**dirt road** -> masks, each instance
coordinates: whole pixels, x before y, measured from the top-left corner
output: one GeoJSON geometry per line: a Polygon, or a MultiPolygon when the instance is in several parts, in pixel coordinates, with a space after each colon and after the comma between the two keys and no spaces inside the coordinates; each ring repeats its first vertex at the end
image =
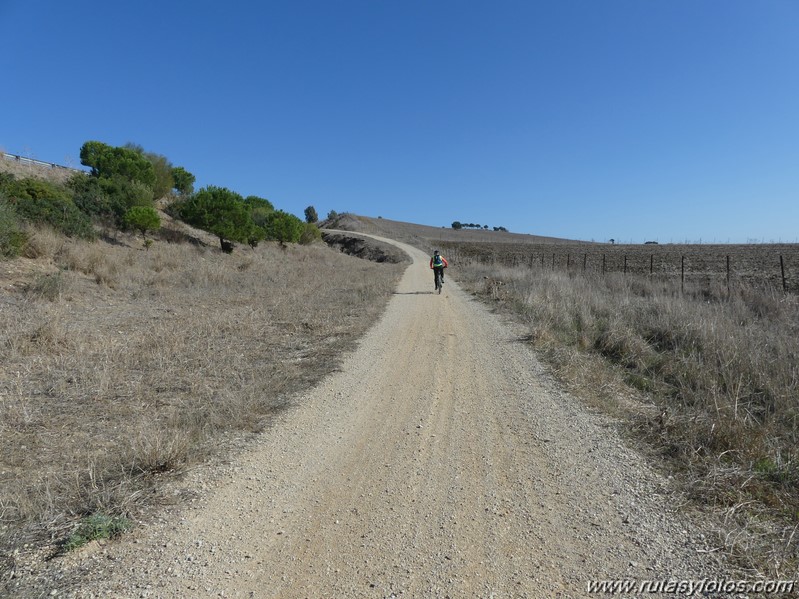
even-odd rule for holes
{"type": "Polygon", "coordinates": [[[674,511],[658,477],[618,439],[611,426],[553,386],[515,328],[502,322],[448,280],[443,295],[435,295],[426,255],[404,245],[414,258],[383,318],[339,371],[297,402],[230,471],[179,523],[165,522],[85,557],[104,573],[76,596],[170,597],[585,597],[590,579],[702,578],[713,568],[702,561],[701,538],[674,511]]]}

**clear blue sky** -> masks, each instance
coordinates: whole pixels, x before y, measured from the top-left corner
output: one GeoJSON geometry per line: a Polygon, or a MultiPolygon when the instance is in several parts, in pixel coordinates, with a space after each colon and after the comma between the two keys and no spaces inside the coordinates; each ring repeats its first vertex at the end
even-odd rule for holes
{"type": "Polygon", "coordinates": [[[580,239],[744,242],[748,239],[794,241],[799,237],[799,3],[795,0],[472,0],[340,0],[135,2],[0,0],[0,115],[0,149],[50,162],[79,164],[79,147],[89,139],[119,146],[132,141],[195,173],[199,187],[210,184],[268,198],[276,205],[300,216],[309,204],[324,216],[330,209],[448,227],[454,220],[506,227],[513,231],[580,239]]]}

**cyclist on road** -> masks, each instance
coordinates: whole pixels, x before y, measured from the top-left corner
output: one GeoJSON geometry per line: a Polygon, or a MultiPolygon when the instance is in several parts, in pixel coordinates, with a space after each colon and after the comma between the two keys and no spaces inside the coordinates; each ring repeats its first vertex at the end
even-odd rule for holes
{"type": "Polygon", "coordinates": [[[434,272],[434,286],[435,282],[436,272],[438,272],[440,276],[442,286],[444,282],[444,269],[448,267],[448,263],[446,259],[440,254],[439,250],[435,250],[434,254],[431,258],[430,263],[430,267],[434,272]]]}

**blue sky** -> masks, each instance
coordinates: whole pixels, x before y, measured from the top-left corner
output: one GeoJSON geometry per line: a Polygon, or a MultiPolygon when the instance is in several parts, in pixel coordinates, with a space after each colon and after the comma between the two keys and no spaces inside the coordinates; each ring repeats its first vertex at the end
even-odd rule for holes
{"type": "Polygon", "coordinates": [[[305,0],[250,2],[129,2],[0,0],[2,55],[0,149],[50,162],[79,164],[79,147],[89,139],[119,146],[132,141],[195,173],[199,187],[210,184],[268,198],[277,206],[300,216],[309,204],[324,216],[330,209],[447,227],[454,220],[506,227],[512,231],[600,241],[797,241],[799,232],[799,2],[792,0],[491,0],[305,0]]]}

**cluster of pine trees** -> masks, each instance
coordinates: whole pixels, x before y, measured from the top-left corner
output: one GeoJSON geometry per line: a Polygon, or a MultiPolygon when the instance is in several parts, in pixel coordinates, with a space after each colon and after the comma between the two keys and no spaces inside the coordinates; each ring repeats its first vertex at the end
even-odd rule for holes
{"type": "Polygon", "coordinates": [[[93,240],[98,226],[140,232],[148,246],[147,234],[159,230],[161,221],[155,202],[166,199],[168,214],[218,236],[222,250],[232,251],[235,243],[246,243],[254,247],[262,240],[274,240],[281,243],[310,242],[320,238],[315,209],[310,205],[305,212],[307,223],[292,214],[277,209],[266,199],[255,196],[244,197],[224,187],[209,186],[194,191],[195,176],[183,167],[173,165],[165,156],[146,151],[138,145],[113,146],[97,141],[87,141],[80,149],[80,162],[91,170],[87,173],[77,172],[63,184],[32,177],[18,178],[9,173],[0,173],[0,255],[8,257],[22,254],[28,240],[26,223],[46,224],[68,236],[93,240]]]}

